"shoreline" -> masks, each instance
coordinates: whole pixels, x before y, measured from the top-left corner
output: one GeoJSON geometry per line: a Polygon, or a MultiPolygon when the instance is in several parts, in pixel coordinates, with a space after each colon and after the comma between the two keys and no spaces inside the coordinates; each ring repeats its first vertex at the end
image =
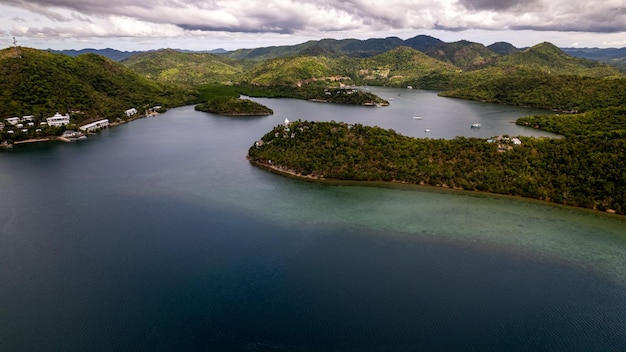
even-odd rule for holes
{"type": "Polygon", "coordinates": [[[322,176],[308,175],[303,175],[285,167],[268,164],[252,160],[246,155],[246,159],[254,166],[285,177],[311,182],[315,182],[339,185],[360,186],[398,189],[419,190],[435,192],[452,192],[456,193],[460,192],[467,195],[490,197],[505,198],[563,208],[586,212],[586,213],[610,217],[612,218],[626,220],[626,215],[617,214],[610,209],[604,211],[558,203],[539,199],[507,194],[496,193],[473,190],[467,190],[460,188],[443,185],[432,186],[421,183],[412,183],[401,181],[365,181],[353,180],[327,179],[322,176]]]}
{"type": "MultiPolygon", "coordinates": [[[[11,149],[14,145],[47,142],[56,141],[60,141],[68,143],[75,141],[61,136],[55,136],[53,135],[40,138],[34,138],[12,142],[5,145],[4,144],[0,145],[0,149],[11,149]]],[[[112,127],[124,124],[138,119],[155,116],[160,113],[150,113],[146,115],[143,115],[125,120],[117,121],[111,123],[104,128],[112,127]]]]}
{"type": "Polygon", "coordinates": [[[16,141],[12,143],[13,145],[24,144],[32,143],[45,142],[52,140],[55,140],[55,138],[47,137],[43,137],[45,138],[37,138],[29,139],[18,141],[16,141]]]}

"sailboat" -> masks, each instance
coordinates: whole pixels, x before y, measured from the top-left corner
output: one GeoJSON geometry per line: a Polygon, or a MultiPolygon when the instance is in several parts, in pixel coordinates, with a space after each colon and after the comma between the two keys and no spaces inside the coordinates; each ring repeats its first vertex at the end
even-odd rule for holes
{"type": "Polygon", "coordinates": [[[417,114],[417,108],[413,116],[414,121],[415,120],[420,120],[423,118],[417,114]]]}

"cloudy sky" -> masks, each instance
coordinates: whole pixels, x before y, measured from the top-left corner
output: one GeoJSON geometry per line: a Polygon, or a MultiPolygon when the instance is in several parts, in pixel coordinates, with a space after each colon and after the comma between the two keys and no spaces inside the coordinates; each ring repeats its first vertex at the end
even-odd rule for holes
{"type": "Polygon", "coordinates": [[[0,48],[10,46],[15,36],[19,45],[43,49],[113,48],[120,50],[145,50],[165,47],[196,50],[252,48],[265,46],[298,44],[307,40],[355,38],[362,39],[395,36],[406,39],[422,33],[449,42],[464,39],[488,45],[498,41],[507,41],[518,47],[530,46],[547,40],[561,47],[626,47],[626,0],[163,0],[0,0],[0,48]]]}

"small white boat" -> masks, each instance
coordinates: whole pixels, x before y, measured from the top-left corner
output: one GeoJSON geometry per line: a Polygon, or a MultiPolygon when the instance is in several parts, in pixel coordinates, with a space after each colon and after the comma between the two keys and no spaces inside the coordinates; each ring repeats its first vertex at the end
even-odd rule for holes
{"type": "Polygon", "coordinates": [[[481,124],[479,123],[475,123],[470,126],[472,128],[480,128],[481,126],[481,124]]]}
{"type": "Polygon", "coordinates": [[[425,129],[424,132],[430,132],[430,129],[425,129]]]}
{"type": "Polygon", "coordinates": [[[416,120],[420,120],[423,118],[420,116],[413,116],[413,119],[416,120]]]}

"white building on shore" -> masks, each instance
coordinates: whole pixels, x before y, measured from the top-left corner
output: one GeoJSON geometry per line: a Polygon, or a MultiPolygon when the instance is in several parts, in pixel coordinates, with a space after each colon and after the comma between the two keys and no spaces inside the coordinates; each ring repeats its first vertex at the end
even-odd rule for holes
{"type": "Polygon", "coordinates": [[[18,117],[10,117],[12,118],[7,118],[5,119],[9,124],[14,125],[15,125],[20,122],[20,118],[18,117]]]}
{"type": "Polygon", "coordinates": [[[125,113],[128,117],[132,116],[138,113],[137,109],[133,108],[126,110],[125,113]]]}
{"type": "Polygon", "coordinates": [[[47,124],[51,126],[58,127],[69,124],[70,122],[70,118],[69,114],[61,115],[57,112],[54,116],[47,118],[46,119],[47,124]]]}
{"type": "Polygon", "coordinates": [[[107,119],[97,121],[78,127],[82,131],[91,132],[95,131],[99,129],[105,128],[109,126],[109,120],[107,119]]]}

